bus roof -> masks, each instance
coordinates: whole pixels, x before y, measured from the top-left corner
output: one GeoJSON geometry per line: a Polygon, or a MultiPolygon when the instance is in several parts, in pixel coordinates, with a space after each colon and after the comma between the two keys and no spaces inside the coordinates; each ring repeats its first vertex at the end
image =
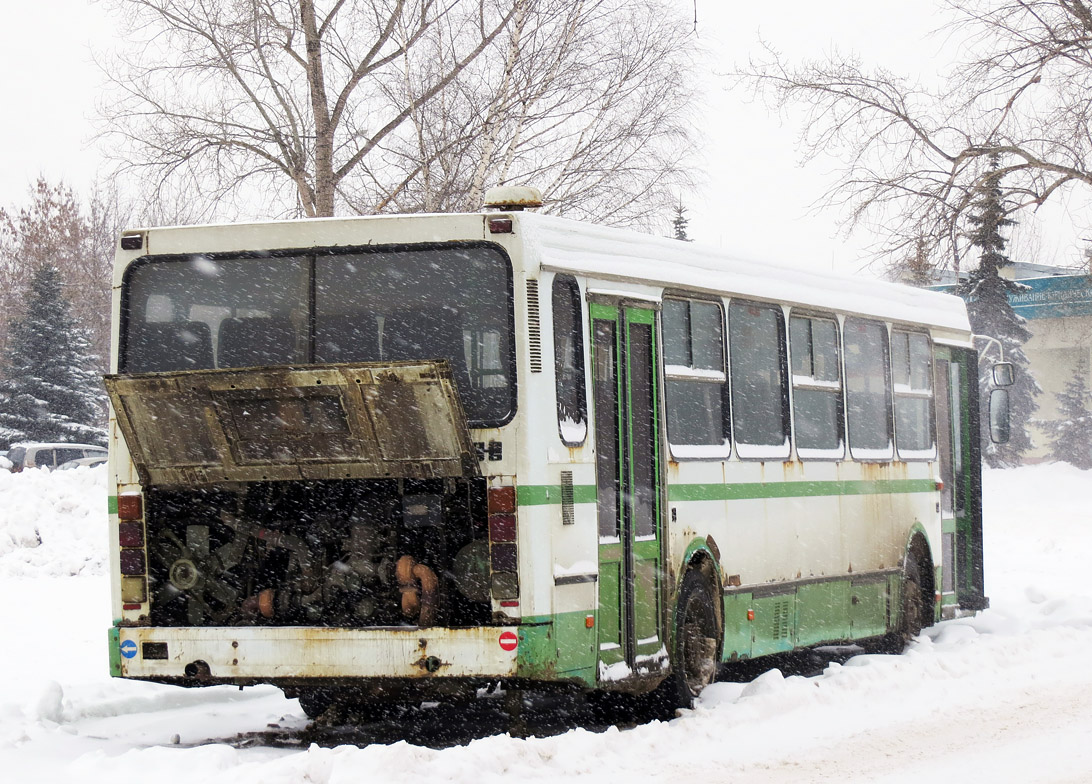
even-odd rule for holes
{"type": "Polygon", "coordinates": [[[686,290],[754,298],[937,328],[951,333],[950,340],[969,345],[971,331],[964,302],[956,296],[868,278],[834,274],[743,259],[706,246],[544,215],[526,213],[517,216],[526,242],[543,266],[552,270],[622,281],[648,283],[686,290]]]}
{"type": "MultiPolygon", "coordinates": [[[[964,302],[956,296],[858,276],[849,276],[744,259],[709,246],[531,212],[395,215],[279,221],[246,224],[152,228],[133,230],[148,233],[144,254],[210,253],[283,248],[331,247],[370,244],[382,236],[381,242],[408,243],[428,236],[434,241],[500,238],[484,230],[483,218],[511,214],[529,261],[549,269],[605,279],[697,292],[745,297],[930,327],[936,340],[971,346],[969,323],[964,302]],[[422,232],[420,222],[442,222],[449,225],[422,232]]],[[[119,254],[125,261],[115,272],[115,285],[119,284],[124,264],[143,253],[119,254]]]]}

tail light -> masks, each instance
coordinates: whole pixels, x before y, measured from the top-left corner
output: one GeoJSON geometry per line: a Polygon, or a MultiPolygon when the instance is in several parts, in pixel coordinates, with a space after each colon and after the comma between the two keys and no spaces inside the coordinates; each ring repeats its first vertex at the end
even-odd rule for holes
{"type": "Polygon", "coordinates": [[[519,594],[516,507],[516,490],[514,486],[490,488],[488,494],[488,519],[491,573],[491,595],[498,601],[507,602],[517,599],[519,594]]]}
{"type": "Polygon", "coordinates": [[[143,603],[147,601],[147,562],[145,548],[145,534],[143,516],[143,497],[139,494],[124,494],[118,496],[117,502],[118,524],[118,540],[120,548],[119,567],[121,574],[121,597],[123,610],[140,610],[143,603]]]}

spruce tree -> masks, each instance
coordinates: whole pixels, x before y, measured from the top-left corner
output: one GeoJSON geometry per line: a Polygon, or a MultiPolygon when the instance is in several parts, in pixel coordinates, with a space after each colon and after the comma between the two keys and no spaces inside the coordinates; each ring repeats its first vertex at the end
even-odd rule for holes
{"type": "Polygon", "coordinates": [[[692,241],[688,236],[687,229],[689,220],[686,216],[686,210],[681,203],[674,208],[675,216],[672,221],[674,234],[673,235],[675,239],[688,242],[692,241]]]}
{"type": "Polygon", "coordinates": [[[1092,393],[1088,385],[1088,364],[1082,359],[1078,364],[1064,391],[1056,395],[1060,418],[1039,423],[1049,436],[1051,448],[1050,455],[1053,460],[1067,462],[1083,470],[1092,469],[1092,393]]]}
{"type": "Polygon", "coordinates": [[[980,345],[981,357],[979,379],[982,429],[981,433],[983,458],[992,467],[1018,466],[1024,453],[1032,447],[1028,425],[1038,407],[1035,398],[1042,391],[1030,371],[1029,362],[1021,347],[1031,336],[1022,317],[1015,313],[1009,302],[1008,295],[1027,290],[1027,286],[1002,277],[999,272],[1012,261],[1005,254],[1006,241],[1000,231],[1016,224],[1008,217],[1002,186],[999,159],[994,155],[973,204],[973,212],[967,217],[973,228],[970,234],[971,244],[981,250],[978,266],[970,272],[967,280],[957,286],[956,291],[966,302],[971,328],[975,334],[989,336],[1000,342],[1006,361],[1013,363],[1016,374],[1015,384],[1009,389],[1012,425],[1010,439],[1006,444],[993,444],[989,434],[988,406],[993,364],[1000,359],[992,346],[980,345]]]}
{"type": "Polygon", "coordinates": [[[69,302],[62,295],[60,276],[55,266],[44,264],[35,271],[31,281],[26,313],[23,319],[12,324],[3,377],[0,381],[0,441],[8,444],[18,441],[68,442],[106,444],[106,436],[102,421],[104,417],[104,396],[98,374],[93,370],[95,357],[89,354],[89,341],[86,333],[71,315],[69,302]]]}

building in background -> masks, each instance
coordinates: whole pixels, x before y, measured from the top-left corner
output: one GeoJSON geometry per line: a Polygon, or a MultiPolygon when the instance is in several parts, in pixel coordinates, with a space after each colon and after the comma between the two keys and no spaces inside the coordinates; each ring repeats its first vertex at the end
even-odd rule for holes
{"type": "MultiPolygon", "coordinates": [[[[1092,274],[1048,266],[1018,262],[1007,266],[1001,274],[1028,286],[1029,290],[1010,297],[1010,302],[1015,312],[1025,318],[1032,336],[1023,348],[1031,364],[1032,371],[1043,390],[1037,401],[1039,406],[1038,419],[1048,421],[1059,417],[1056,395],[1062,392],[1082,359],[1092,382],[1092,274]]],[[[1044,460],[1049,452],[1049,445],[1042,429],[1032,425],[1034,449],[1025,455],[1029,463],[1044,460]]],[[[979,350],[996,361],[997,348],[981,341],[979,350]]],[[[949,272],[946,279],[934,288],[948,290],[955,284],[949,272]]]]}

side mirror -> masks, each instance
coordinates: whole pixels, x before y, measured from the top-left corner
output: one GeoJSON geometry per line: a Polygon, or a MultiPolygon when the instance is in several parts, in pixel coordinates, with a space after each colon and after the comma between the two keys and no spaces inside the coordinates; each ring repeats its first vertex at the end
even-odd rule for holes
{"type": "Polygon", "coordinates": [[[1015,373],[1014,366],[1009,362],[1000,362],[993,365],[992,372],[993,384],[998,387],[1006,387],[1010,386],[1014,383],[1015,373]]]}
{"type": "Polygon", "coordinates": [[[990,393],[989,408],[990,434],[992,442],[1000,444],[1007,443],[1010,437],[1010,405],[1008,389],[995,389],[990,393]]]}

